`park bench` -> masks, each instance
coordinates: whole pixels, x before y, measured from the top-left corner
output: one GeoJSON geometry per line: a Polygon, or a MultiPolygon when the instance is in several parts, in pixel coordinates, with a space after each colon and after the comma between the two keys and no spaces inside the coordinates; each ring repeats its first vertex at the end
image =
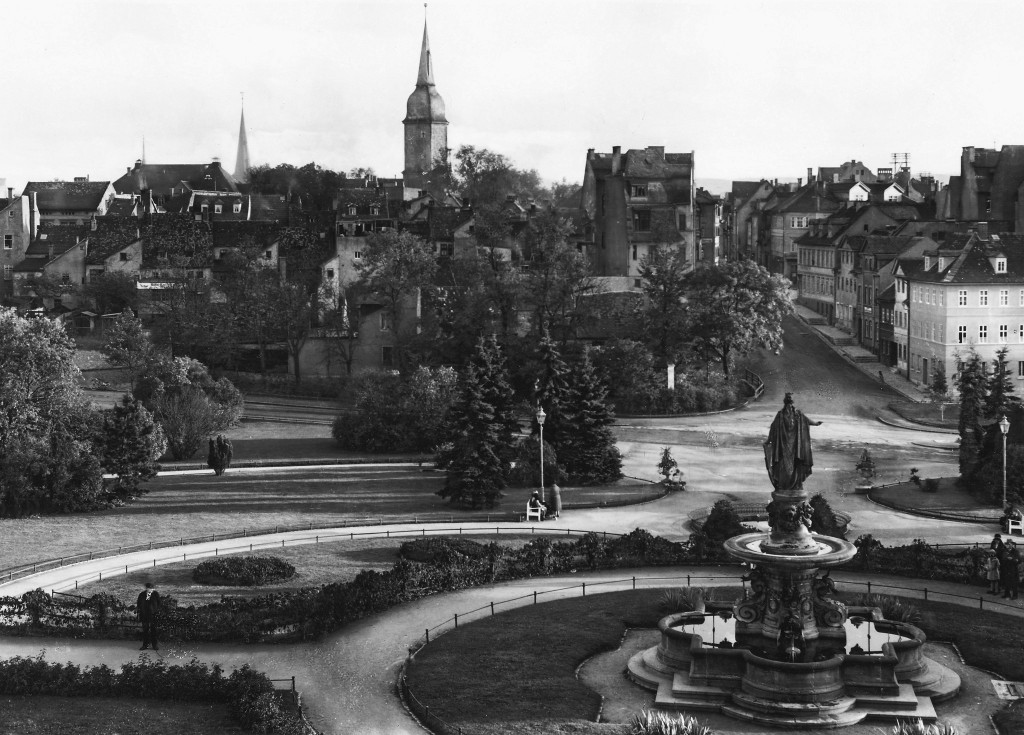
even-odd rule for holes
{"type": "Polygon", "coordinates": [[[543,508],[539,507],[531,507],[528,501],[526,512],[526,521],[529,522],[530,520],[543,521],[543,508]]]}

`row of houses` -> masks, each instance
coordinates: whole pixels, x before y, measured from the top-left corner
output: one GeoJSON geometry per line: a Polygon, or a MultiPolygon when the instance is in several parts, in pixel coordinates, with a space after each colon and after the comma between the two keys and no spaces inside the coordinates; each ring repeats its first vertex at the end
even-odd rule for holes
{"type": "Polygon", "coordinates": [[[989,366],[1005,347],[1015,377],[1024,380],[1024,146],[1005,146],[1000,150],[963,148],[960,174],[941,187],[931,176],[912,177],[909,170],[879,169],[877,173],[855,160],[833,169],[808,170],[808,183],[780,184],[776,181],[734,182],[726,212],[727,256],[752,258],[792,281],[798,303],[816,312],[821,320],[849,334],[847,340],[871,351],[881,362],[923,386],[931,385],[939,372],[950,385],[961,357],[973,348],[989,366]]]}

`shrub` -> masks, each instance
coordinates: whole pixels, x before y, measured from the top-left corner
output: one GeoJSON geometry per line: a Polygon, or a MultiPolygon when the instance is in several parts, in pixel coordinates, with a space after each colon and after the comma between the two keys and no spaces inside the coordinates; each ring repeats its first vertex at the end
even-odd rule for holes
{"type": "Polygon", "coordinates": [[[927,725],[920,719],[913,721],[898,720],[895,726],[891,729],[891,735],[959,735],[957,728],[952,725],[941,723],[936,723],[927,725]]]}
{"type": "Polygon", "coordinates": [[[476,560],[486,557],[488,553],[487,546],[466,538],[456,537],[432,537],[415,539],[402,544],[399,549],[399,554],[401,558],[411,561],[426,563],[435,563],[441,561],[449,561],[458,556],[476,560]]]}
{"type": "Polygon", "coordinates": [[[201,584],[237,586],[257,586],[285,580],[295,575],[295,566],[277,557],[230,557],[220,557],[200,563],[193,571],[193,580],[201,584]]]}
{"type": "Polygon", "coordinates": [[[713,731],[707,726],[701,723],[694,717],[683,714],[677,714],[644,710],[629,721],[630,735],[714,735],[713,731]]]}
{"type": "Polygon", "coordinates": [[[882,614],[883,618],[887,620],[915,625],[920,622],[921,614],[917,607],[909,604],[902,600],[891,596],[873,593],[860,595],[855,603],[856,606],[878,608],[882,614]]]}
{"type": "Polygon", "coordinates": [[[835,515],[828,501],[821,493],[813,495],[809,502],[812,509],[811,528],[812,532],[839,538],[845,538],[845,526],[838,523],[835,515]]]}
{"type": "Polygon", "coordinates": [[[221,476],[231,463],[233,455],[233,450],[231,442],[222,435],[218,435],[216,439],[211,438],[209,441],[208,466],[214,470],[216,476],[221,476]]]}
{"type": "Polygon", "coordinates": [[[667,613],[688,612],[704,609],[704,603],[711,599],[709,591],[700,587],[682,587],[663,591],[659,599],[659,609],[667,613]]]}

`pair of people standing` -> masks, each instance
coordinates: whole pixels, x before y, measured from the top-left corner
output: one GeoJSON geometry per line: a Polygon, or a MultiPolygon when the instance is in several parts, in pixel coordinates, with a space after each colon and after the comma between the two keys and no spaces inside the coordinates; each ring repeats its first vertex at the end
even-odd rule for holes
{"type": "Polygon", "coordinates": [[[1001,590],[1003,599],[1017,599],[1019,591],[1021,560],[1019,552],[1016,545],[1012,540],[1004,543],[1000,534],[996,533],[990,545],[985,563],[986,577],[989,583],[989,594],[998,594],[1001,590]]]}

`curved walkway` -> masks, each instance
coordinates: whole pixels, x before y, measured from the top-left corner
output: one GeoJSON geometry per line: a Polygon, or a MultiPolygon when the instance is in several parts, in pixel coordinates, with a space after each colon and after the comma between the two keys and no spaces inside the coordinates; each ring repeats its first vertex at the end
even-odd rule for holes
{"type": "MultiPolygon", "coordinates": [[[[405,710],[395,693],[396,676],[411,647],[421,642],[426,628],[448,621],[455,612],[466,621],[465,612],[518,596],[519,600],[502,605],[502,611],[532,603],[532,592],[544,593],[544,601],[580,595],[579,583],[588,582],[587,594],[632,588],[635,573],[637,588],[685,585],[687,572],[702,577],[715,574],[723,584],[736,581],[733,570],[692,567],[623,570],[522,580],[434,596],[397,607],[349,626],[317,642],[291,645],[170,644],[159,652],[169,662],[184,662],[193,657],[231,667],[247,663],[275,678],[296,676],[311,722],[326,733],[363,733],[367,735],[420,735],[423,731],[405,710]]],[[[0,638],[0,657],[46,655],[48,659],[86,665],[105,664],[116,667],[139,656],[132,642],[38,638],[0,638]]],[[[887,591],[883,585],[927,587],[932,598],[939,594],[966,595],[974,605],[977,589],[956,584],[869,575],[840,573],[833,575],[840,584],[872,582],[874,590],[887,591]]],[[[1024,603],[1002,609],[1024,619],[1024,603]]],[[[694,580],[695,584],[714,585],[714,579],[694,580]]],[[[923,596],[923,592],[901,592],[908,596],[923,596]]]]}

